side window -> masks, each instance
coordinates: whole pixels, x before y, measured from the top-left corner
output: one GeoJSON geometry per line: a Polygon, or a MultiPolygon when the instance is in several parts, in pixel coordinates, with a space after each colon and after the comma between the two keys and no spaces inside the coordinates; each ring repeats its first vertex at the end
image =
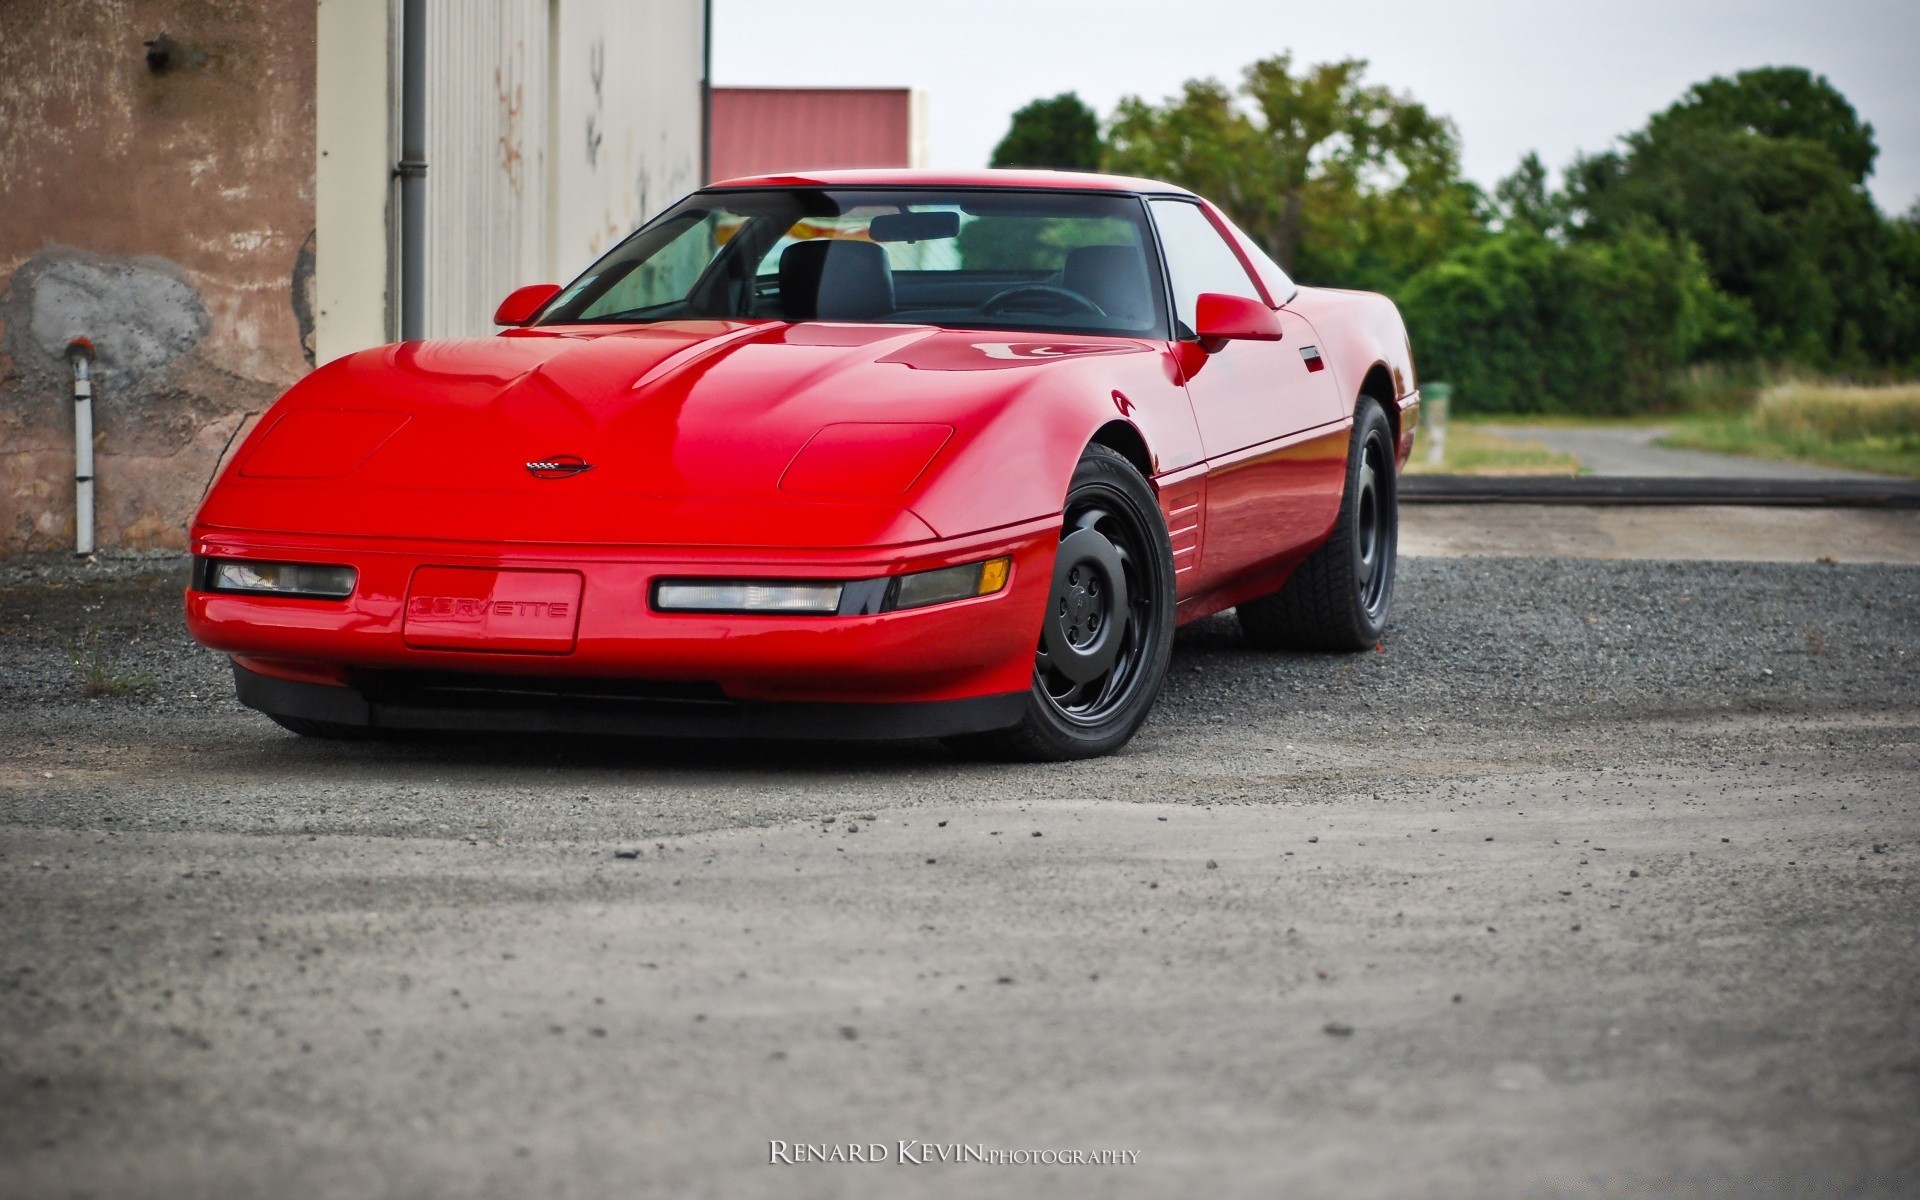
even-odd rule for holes
{"type": "Polygon", "coordinates": [[[1174,295],[1178,336],[1192,337],[1198,295],[1209,292],[1236,295],[1258,300],[1262,297],[1236,255],[1198,206],[1185,201],[1155,200],[1150,202],[1167,262],[1174,295]]]}
{"type": "Polygon", "coordinates": [[[1281,267],[1263,250],[1259,244],[1229,219],[1226,219],[1227,227],[1236,237],[1246,254],[1255,274],[1275,303],[1284,304],[1291,300],[1299,289],[1281,267]]]}
{"type": "Polygon", "coordinates": [[[643,312],[651,308],[680,301],[686,298],[719,249],[721,242],[716,236],[717,214],[709,214],[678,234],[657,253],[633,269],[578,314],[580,319],[592,319],[630,312],[643,312]]]}

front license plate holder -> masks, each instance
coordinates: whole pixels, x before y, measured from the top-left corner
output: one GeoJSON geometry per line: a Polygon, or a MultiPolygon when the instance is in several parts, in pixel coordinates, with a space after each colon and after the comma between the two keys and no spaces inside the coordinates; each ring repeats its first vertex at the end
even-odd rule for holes
{"type": "Polygon", "coordinates": [[[567,571],[439,567],[419,567],[412,576],[403,621],[403,640],[408,647],[417,649],[556,654],[571,653],[576,639],[583,582],[580,572],[567,571]]]}

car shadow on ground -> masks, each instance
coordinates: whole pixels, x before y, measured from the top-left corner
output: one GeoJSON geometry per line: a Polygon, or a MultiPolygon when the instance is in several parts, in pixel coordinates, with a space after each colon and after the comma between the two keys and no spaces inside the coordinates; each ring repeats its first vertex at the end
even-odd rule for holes
{"type": "MultiPolygon", "coordinates": [[[[364,737],[332,740],[298,737],[249,714],[239,719],[263,726],[262,736],[226,746],[219,755],[225,768],[244,770],[273,766],[281,768],[373,770],[441,766],[482,771],[521,769],[636,770],[674,769],[734,774],[813,775],[970,768],[1045,767],[1058,764],[1010,763],[967,753],[932,739],[889,741],[789,741],[718,737],[685,738],[547,733],[508,734],[417,731],[376,731],[364,737]]],[[[1286,660],[1331,657],[1264,652],[1246,644],[1230,614],[1206,619],[1178,631],[1169,672],[1170,690],[1178,688],[1184,675],[1195,672],[1270,670],[1286,660]]]]}

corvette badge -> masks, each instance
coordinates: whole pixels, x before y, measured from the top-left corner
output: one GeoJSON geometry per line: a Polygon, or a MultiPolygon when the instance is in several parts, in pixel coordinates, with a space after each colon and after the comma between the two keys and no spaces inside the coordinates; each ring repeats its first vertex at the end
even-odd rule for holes
{"type": "Polygon", "coordinates": [[[530,461],[525,464],[526,470],[536,478],[549,479],[565,478],[580,474],[592,469],[592,465],[575,455],[562,454],[549,456],[543,459],[530,461]]]}

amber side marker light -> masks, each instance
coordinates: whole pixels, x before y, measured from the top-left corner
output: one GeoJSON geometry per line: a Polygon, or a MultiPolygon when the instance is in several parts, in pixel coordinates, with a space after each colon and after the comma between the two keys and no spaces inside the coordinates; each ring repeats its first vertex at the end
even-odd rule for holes
{"type": "Polygon", "coordinates": [[[1010,573],[1011,558],[1003,557],[983,562],[900,576],[886,608],[892,610],[917,608],[995,593],[1005,587],[1010,573]]]}

